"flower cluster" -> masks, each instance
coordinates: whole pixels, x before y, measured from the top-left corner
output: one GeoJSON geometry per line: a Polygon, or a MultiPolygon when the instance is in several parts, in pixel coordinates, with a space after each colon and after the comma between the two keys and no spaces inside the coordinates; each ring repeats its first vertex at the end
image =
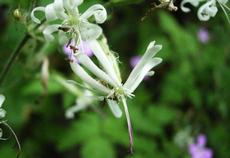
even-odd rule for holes
{"type": "Polygon", "coordinates": [[[56,0],[45,7],[38,7],[33,10],[31,14],[33,21],[40,23],[39,19],[34,16],[34,11],[41,11],[45,12],[47,22],[54,21],[57,19],[63,21],[59,24],[53,24],[46,26],[43,32],[46,39],[50,40],[54,39],[53,32],[58,31],[61,38],[65,37],[69,41],[65,47],[65,53],[69,60],[70,66],[75,74],[81,79],[82,83],[75,83],[90,91],[85,93],[81,97],[77,99],[75,106],[67,112],[67,117],[73,117],[74,112],[84,108],[91,103],[89,96],[92,98],[101,98],[106,101],[108,105],[115,117],[119,118],[123,115],[119,105],[122,103],[127,120],[131,148],[133,144],[132,131],[130,118],[126,100],[134,97],[133,93],[146,76],[151,76],[155,73],[151,69],[162,62],[161,58],[154,57],[162,47],[161,45],[156,45],[154,41],[149,44],[144,55],[138,62],[125,82],[122,81],[118,64],[118,57],[108,46],[107,40],[102,33],[102,29],[97,25],[89,22],[88,18],[92,16],[95,18],[96,23],[102,23],[106,20],[107,16],[105,8],[101,5],[97,4],[90,7],[87,11],[82,14],[80,14],[77,8],[84,0],[56,0]],[[85,47],[91,51],[98,61],[95,62],[86,54],[85,47]],[[66,50],[67,47],[70,51],[66,50]],[[82,48],[83,44],[85,48],[82,48]]]}
{"type": "Polygon", "coordinates": [[[201,2],[202,4],[198,10],[197,15],[199,19],[199,20],[204,21],[208,21],[211,17],[215,17],[216,13],[217,15],[218,9],[217,4],[219,4],[219,5],[222,9],[229,22],[230,22],[230,20],[226,10],[230,11],[230,9],[227,5],[228,0],[183,0],[181,4],[181,7],[182,11],[186,12],[190,12],[190,9],[184,5],[188,3],[194,6],[194,7],[198,7],[201,2]]]}

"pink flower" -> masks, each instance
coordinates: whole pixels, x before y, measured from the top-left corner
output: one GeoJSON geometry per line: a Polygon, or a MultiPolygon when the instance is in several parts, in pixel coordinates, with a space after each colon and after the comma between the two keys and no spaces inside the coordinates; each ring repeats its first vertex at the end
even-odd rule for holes
{"type": "Polygon", "coordinates": [[[140,56],[133,56],[130,60],[130,64],[133,69],[136,65],[137,65],[141,58],[140,56]]]}
{"type": "MultiPolygon", "coordinates": [[[[70,44],[67,44],[63,46],[63,50],[67,57],[70,61],[76,61],[76,59],[74,55],[74,53],[70,46],[75,46],[75,42],[72,41],[70,44]]],[[[88,56],[90,57],[93,56],[93,53],[91,49],[87,46],[86,42],[82,41],[81,41],[79,45],[75,47],[79,50],[76,50],[84,53],[88,56]]]]}
{"type": "Polygon", "coordinates": [[[204,28],[200,28],[197,34],[198,38],[201,43],[207,43],[208,42],[210,38],[208,30],[204,28]]]}
{"type": "Polygon", "coordinates": [[[200,134],[197,138],[197,142],[195,143],[190,144],[189,147],[189,152],[192,158],[212,158],[213,156],[213,151],[210,149],[205,147],[206,143],[206,136],[202,134],[200,134]]]}

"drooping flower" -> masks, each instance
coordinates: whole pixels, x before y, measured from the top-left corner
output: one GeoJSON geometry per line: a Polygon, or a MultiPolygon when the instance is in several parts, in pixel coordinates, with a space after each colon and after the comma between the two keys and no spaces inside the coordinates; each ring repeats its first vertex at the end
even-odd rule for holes
{"type": "Polygon", "coordinates": [[[217,4],[219,4],[225,15],[229,23],[230,21],[230,20],[226,10],[230,11],[230,9],[227,5],[228,0],[183,0],[181,3],[181,7],[182,11],[186,12],[190,12],[191,11],[187,6],[186,8],[185,4],[189,3],[195,7],[198,7],[201,2],[202,4],[198,10],[197,15],[199,19],[199,20],[204,21],[208,21],[211,17],[215,17],[218,11],[217,4]]]}
{"type": "Polygon", "coordinates": [[[190,144],[189,147],[189,152],[192,158],[212,158],[213,156],[213,151],[209,148],[205,147],[206,145],[207,139],[205,135],[204,134],[200,134],[197,138],[197,142],[195,143],[190,144]]]}
{"type": "Polygon", "coordinates": [[[48,22],[43,31],[44,37],[49,41],[54,39],[53,33],[58,31],[59,33],[60,41],[62,42],[66,42],[71,39],[74,39],[79,45],[79,43],[82,39],[83,41],[92,40],[96,39],[101,35],[102,31],[101,27],[97,25],[102,23],[106,20],[107,16],[107,13],[105,9],[102,5],[98,4],[96,4],[92,6],[87,10],[83,13],[79,13],[78,6],[82,4],[84,0],[54,0],[54,2],[47,5],[48,6],[42,7],[38,7],[34,8],[31,14],[31,17],[34,22],[38,24],[42,22],[34,15],[36,11],[44,12],[45,14],[46,22],[48,22]],[[88,19],[91,17],[94,17],[96,24],[91,23],[88,19]]]}
{"type": "Polygon", "coordinates": [[[155,45],[155,41],[151,42],[146,50],[145,54],[134,68],[126,81],[122,82],[119,71],[117,59],[112,51],[108,47],[105,39],[101,41],[91,40],[93,41],[87,41],[88,46],[90,47],[98,61],[100,66],[96,65],[88,56],[83,53],[79,51],[73,55],[77,58],[78,63],[77,61],[70,62],[71,67],[74,72],[84,83],[88,85],[93,92],[97,91],[97,95],[104,97],[113,113],[118,118],[122,116],[122,112],[119,106],[120,102],[123,106],[127,120],[131,147],[133,145],[132,130],[130,118],[126,101],[126,99],[134,97],[133,93],[139,85],[143,80],[146,75],[152,75],[155,73],[151,69],[160,63],[161,63],[162,59],[153,56],[163,47],[160,45],[155,45]]]}
{"type": "Polygon", "coordinates": [[[200,28],[198,31],[197,36],[200,42],[203,43],[207,43],[209,40],[210,39],[209,32],[206,28],[200,28]]]}
{"type": "Polygon", "coordinates": [[[1,108],[3,103],[4,103],[5,99],[5,96],[1,94],[0,95],[0,119],[4,118],[6,114],[6,111],[5,110],[1,108]]]}

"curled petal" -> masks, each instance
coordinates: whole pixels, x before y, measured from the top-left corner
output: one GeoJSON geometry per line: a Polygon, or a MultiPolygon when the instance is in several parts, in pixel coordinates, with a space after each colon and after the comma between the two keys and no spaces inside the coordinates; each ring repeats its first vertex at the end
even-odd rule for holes
{"type": "Polygon", "coordinates": [[[120,118],[122,116],[122,112],[117,102],[117,101],[110,99],[106,99],[107,102],[110,108],[110,109],[114,115],[115,117],[120,118]]]}
{"type": "Polygon", "coordinates": [[[54,40],[54,36],[51,34],[53,33],[57,31],[58,31],[58,27],[61,25],[53,24],[55,25],[50,25],[46,27],[43,31],[44,36],[47,41],[51,41],[54,40]]]}
{"type": "Polygon", "coordinates": [[[57,18],[56,12],[54,8],[54,4],[53,3],[48,5],[45,7],[45,14],[47,21],[50,21],[58,19],[57,18]]]}
{"type": "Polygon", "coordinates": [[[0,108],[1,108],[3,103],[5,100],[5,96],[4,95],[0,95],[0,108]]]}
{"type": "Polygon", "coordinates": [[[99,4],[97,4],[92,6],[81,15],[81,19],[86,20],[90,17],[93,16],[94,16],[94,17],[96,21],[96,23],[100,23],[98,24],[104,23],[104,22],[107,18],[107,13],[105,8],[103,8],[105,7],[99,4]]]}
{"type": "Polygon", "coordinates": [[[181,3],[181,10],[185,12],[190,12],[191,10],[187,7],[183,6],[187,3],[189,3],[195,7],[197,7],[199,4],[199,0],[183,0],[181,3]]]}
{"type": "Polygon", "coordinates": [[[85,41],[91,40],[95,40],[102,34],[102,30],[98,25],[89,23],[90,22],[81,22],[79,27],[81,35],[82,40],[85,41]]]}
{"type": "Polygon", "coordinates": [[[216,14],[218,10],[216,6],[216,2],[215,0],[211,0],[207,2],[199,8],[198,13],[198,18],[202,21],[206,21],[210,19],[210,17],[214,17],[216,14]]]}
{"type": "Polygon", "coordinates": [[[36,18],[34,14],[36,11],[40,11],[45,13],[45,7],[37,7],[33,9],[31,13],[31,18],[33,22],[34,20],[34,22],[39,24],[42,22],[37,18],[36,18]]]}
{"type": "Polygon", "coordinates": [[[86,83],[93,88],[102,93],[106,95],[108,95],[109,94],[111,90],[106,87],[97,81],[88,74],[78,63],[74,62],[75,63],[70,63],[72,69],[77,76],[86,83]]]}

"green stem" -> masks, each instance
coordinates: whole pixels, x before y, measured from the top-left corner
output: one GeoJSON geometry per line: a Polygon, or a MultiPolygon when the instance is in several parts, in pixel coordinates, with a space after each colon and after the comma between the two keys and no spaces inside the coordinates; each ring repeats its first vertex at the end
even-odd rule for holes
{"type": "MultiPolygon", "coordinates": [[[[8,60],[1,73],[0,78],[0,87],[3,84],[4,80],[5,79],[7,75],[10,70],[10,69],[18,56],[20,54],[21,50],[24,46],[29,40],[31,37],[29,33],[27,31],[21,40],[16,48],[11,54],[8,60]]],[[[36,25],[33,30],[37,29],[44,21],[43,19],[41,23],[41,24],[36,25]]]]}
{"type": "Polygon", "coordinates": [[[130,149],[130,153],[133,154],[133,143],[134,145],[133,137],[133,133],[132,126],[129,113],[125,97],[123,96],[121,97],[125,113],[127,122],[128,129],[129,135],[130,148],[128,149],[130,149]]]}
{"type": "Polygon", "coordinates": [[[18,55],[19,55],[20,51],[29,39],[30,37],[28,33],[26,33],[16,48],[10,56],[10,57],[3,69],[0,76],[1,76],[0,79],[0,87],[3,84],[4,80],[8,73],[15,60],[18,55]]]}

